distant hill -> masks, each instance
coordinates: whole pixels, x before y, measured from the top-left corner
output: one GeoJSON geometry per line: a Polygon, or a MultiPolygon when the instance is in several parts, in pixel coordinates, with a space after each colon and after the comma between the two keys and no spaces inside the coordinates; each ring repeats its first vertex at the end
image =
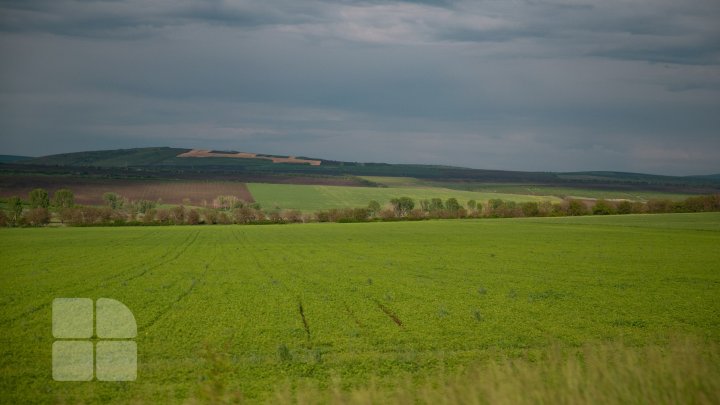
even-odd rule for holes
{"type": "Polygon", "coordinates": [[[11,163],[23,161],[33,159],[33,157],[24,156],[12,155],[0,155],[0,163],[11,163]]]}
{"type": "MultiPolygon", "coordinates": [[[[246,179],[256,176],[300,176],[305,177],[372,176],[405,177],[461,183],[513,183],[579,185],[597,187],[624,185],[628,187],[642,186],[648,188],[684,188],[691,187],[708,191],[720,190],[720,175],[680,177],[609,171],[572,172],[566,173],[486,170],[436,165],[346,162],[298,156],[294,157],[230,151],[199,150],[165,147],[151,147],[67,153],[5,162],[0,168],[5,171],[61,173],[67,171],[75,174],[92,172],[96,175],[116,177],[130,176],[161,177],[188,177],[199,178],[236,177],[246,179]],[[319,164],[303,164],[303,161],[319,162],[319,164]]],[[[370,185],[370,181],[362,180],[370,185]]]]}
{"type": "Polygon", "coordinates": [[[140,148],[79,152],[59,154],[39,157],[23,161],[23,164],[54,166],[99,167],[119,167],[152,166],[173,158],[178,155],[189,151],[189,149],[183,149],[164,147],[153,147],[151,148],[140,148]]]}

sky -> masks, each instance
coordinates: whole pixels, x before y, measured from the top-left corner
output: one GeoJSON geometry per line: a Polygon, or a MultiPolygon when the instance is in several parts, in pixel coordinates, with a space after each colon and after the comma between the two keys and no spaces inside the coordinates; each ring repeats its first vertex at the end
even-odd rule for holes
{"type": "Polygon", "coordinates": [[[155,146],[219,149],[307,156],[348,161],[443,164],[485,169],[545,171],[615,170],[677,175],[720,173],[720,0],[557,0],[475,0],[373,1],[335,0],[0,0],[0,154],[41,155],[75,151],[155,146]]]}

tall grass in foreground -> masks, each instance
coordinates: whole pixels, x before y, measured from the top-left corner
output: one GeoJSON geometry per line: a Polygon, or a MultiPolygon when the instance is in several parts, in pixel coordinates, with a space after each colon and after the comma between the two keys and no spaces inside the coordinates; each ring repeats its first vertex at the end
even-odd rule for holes
{"type": "Polygon", "coordinates": [[[454,375],[438,375],[413,383],[408,378],[393,384],[370,384],[362,388],[343,389],[339,380],[324,388],[312,387],[292,388],[288,385],[276,391],[268,403],[301,404],[329,403],[334,404],[370,404],[387,403],[410,404],[566,404],[602,403],[607,404],[720,404],[720,352],[718,343],[702,343],[696,340],[676,340],[666,346],[630,347],[613,343],[567,350],[550,348],[538,360],[510,359],[493,360],[472,366],[454,375]]]}

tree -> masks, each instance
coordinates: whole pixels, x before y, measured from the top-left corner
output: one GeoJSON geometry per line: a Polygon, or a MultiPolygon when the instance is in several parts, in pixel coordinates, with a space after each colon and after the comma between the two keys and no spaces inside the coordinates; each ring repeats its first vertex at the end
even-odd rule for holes
{"type": "Polygon", "coordinates": [[[71,222],[72,220],[73,212],[73,208],[63,208],[59,210],[58,215],[60,220],[63,225],[67,222],[71,222]]]}
{"type": "Polygon", "coordinates": [[[439,198],[432,198],[430,202],[429,207],[429,211],[433,212],[434,211],[440,211],[445,209],[444,205],[441,199],[439,198]]]}
{"type": "Polygon", "coordinates": [[[476,200],[472,199],[468,201],[466,205],[469,210],[475,210],[477,206],[477,204],[476,200]]]}
{"type": "Polygon", "coordinates": [[[217,209],[224,210],[228,210],[236,208],[241,208],[245,206],[244,202],[237,197],[232,195],[218,195],[213,201],[213,207],[217,209]]]}
{"type": "Polygon", "coordinates": [[[41,188],[33,189],[29,194],[29,203],[31,208],[45,208],[45,209],[49,208],[50,204],[49,196],[47,191],[41,188]]]}
{"type": "Polygon", "coordinates": [[[455,213],[460,210],[461,206],[457,200],[456,198],[450,198],[446,200],[445,205],[446,209],[451,212],[455,213]]]}
{"type": "Polygon", "coordinates": [[[168,210],[164,209],[158,209],[156,212],[155,217],[158,222],[165,224],[169,223],[170,214],[169,214],[168,210]]]}
{"type": "Polygon", "coordinates": [[[50,221],[50,213],[47,208],[37,207],[39,208],[32,208],[25,213],[23,217],[24,221],[28,224],[32,226],[42,226],[48,224],[50,221]]]}
{"type": "Polygon", "coordinates": [[[175,225],[180,225],[184,223],[185,215],[185,210],[184,206],[180,205],[172,208],[170,212],[170,217],[172,221],[175,225]]]}
{"type": "Polygon", "coordinates": [[[366,221],[367,221],[369,216],[370,216],[369,210],[365,208],[354,208],[356,209],[352,209],[352,213],[351,214],[352,220],[359,222],[366,221]]]}
{"type": "Polygon", "coordinates": [[[21,218],[22,213],[23,209],[23,204],[21,199],[16,196],[11,196],[7,201],[7,205],[9,209],[9,221],[13,226],[18,224],[21,218]]]}
{"type": "Polygon", "coordinates": [[[622,200],[624,201],[619,202],[617,206],[616,210],[618,214],[628,214],[632,213],[633,206],[631,202],[626,200],[622,200]]]}
{"type": "Polygon", "coordinates": [[[119,209],[124,205],[124,201],[122,197],[116,193],[112,192],[107,192],[103,194],[103,199],[108,207],[114,210],[119,209]]]}
{"type": "Polygon", "coordinates": [[[371,200],[368,204],[368,209],[369,213],[371,216],[375,216],[380,212],[381,208],[379,202],[375,200],[371,200]]]}
{"type": "Polygon", "coordinates": [[[233,210],[233,215],[235,223],[240,224],[245,224],[250,223],[254,221],[254,213],[252,209],[248,207],[244,207],[233,210]]]}
{"type": "Polygon", "coordinates": [[[133,204],[139,213],[144,214],[148,211],[148,210],[153,209],[156,207],[156,203],[154,201],[146,200],[137,200],[139,201],[134,201],[133,204]]]}
{"type": "Polygon", "coordinates": [[[203,215],[205,224],[216,224],[217,222],[217,213],[214,209],[208,208],[203,211],[203,215]]]}
{"type": "Polygon", "coordinates": [[[568,214],[572,216],[576,216],[587,215],[588,211],[584,203],[580,200],[570,199],[568,202],[568,214]]]}
{"type": "Polygon", "coordinates": [[[598,199],[595,203],[592,209],[593,215],[609,215],[615,213],[615,208],[609,201],[602,199],[598,199]]]}
{"type": "Polygon", "coordinates": [[[283,216],[284,220],[288,222],[293,223],[303,222],[303,220],[302,213],[298,210],[290,210],[283,212],[283,216]]]}
{"type": "Polygon", "coordinates": [[[200,223],[200,217],[199,213],[196,209],[192,209],[187,212],[186,219],[187,224],[194,225],[196,225],[200,223]]]}
{"type": "Polygon", "coordinates": [[[156,210],[153,208],[149,208],[151,209],[147,209],[143,215],[142,219],[143,223],[149,224],[150,223],[154,222],[156,214],[156,210]]]}
{"type": "Polygon", "coordinates": [[[9,224],[8,218],[6,213],[2,210],[0,210],[0,227],[7,227],[9,224]]]}
{"type": "Polygon", "coordinates": [[[397,216],[403,217],[414,208],[415,205],[414,200],[408,197],[401,197],[399,198],[395,198],[391,200],[391,203],[395,212],[397,216]]]}
{"type": "Polygon", "coordinates": [[[74,195],[72,191],[68,189],[59,189],[54,193],[53,200],[54,206],[59,209],[66,208],[72,208],[74,205],[74,195]]]}
{"type": "Polygon", "coordinates": [[[540,212],[540,210],[537,202],[526,202],[521,204],[521,209],[525,217],[534,217],[539,216],[540,212]]]}

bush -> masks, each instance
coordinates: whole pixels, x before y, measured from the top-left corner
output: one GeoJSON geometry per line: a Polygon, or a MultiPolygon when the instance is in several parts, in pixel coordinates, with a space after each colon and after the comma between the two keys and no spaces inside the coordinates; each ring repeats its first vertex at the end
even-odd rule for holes
{"type": "Polygon", "coordinates": [[[143,223],[148,224],[152,223],[155,221],[156,215],[156,210],[152,208],[150,208],[146,210],[147,211],[143,214],[142,221],[143,223]]]}
{"type": "Polygon", "coordinates": [[[199,213],[196,209],[192,209],[187,212],[186,219],[186,223],[190,225],[196,225],[200,223],[200,217],[199,213]]]}
{"type": "Polygon", "coordinates": [[[571,216],[579,216],[588,214],[588,208],[581,200],[571,199],[568,202],[567,213],[571,216]]]}
{"type": "Polygon", "coordinates": [[[160,209],[156,211],[156,215],[155,216],[157,221],[163,224],[169,224],[170,220],[170,213],[165,209],[160,209]]]}
{"type": "Polygon", "coordinates": [[[608,201],[603,199],[598,199],[595,203],[592,209],[593,215],[610,215],[616,213],[616,209],[612,203],[608,201]]]}
{"type": "Polygon", "coordinates": [[[4,210],[0,210],[0,227],[5,227],[9,226],[9,222],[8,217],[4,210]]]}
{"type": "Polygon", "coordinates": [[[185,207],[181,205],[180,206],[176,206],[171,209],[170,210],[170,220],[173,224],[178,225],[182,225],[185,221],[185,207]]]}
{"type": "Polygon", "coordinates": [[[540,216],[540,210],[537,202],[526,202],[521,204],[521,210],[524,216],[527,217],[533,217],[540,216]]]}
{"type": "Polygon", "coordinates": [[[22,218],[23,206],[22,200],[16,196],[11,196],[7,201],[7,205],[9,209],[8,215],[9,223],[13,226],[18,225],[22,218]]]}
{"type": "Polygon", "coordinates": [[[46,208],[32,208],[26,212],[23,216],[23,222],[31,226],[41,226],[45,225],[49,223],[51,218],[49,210],[46,208]]]}

